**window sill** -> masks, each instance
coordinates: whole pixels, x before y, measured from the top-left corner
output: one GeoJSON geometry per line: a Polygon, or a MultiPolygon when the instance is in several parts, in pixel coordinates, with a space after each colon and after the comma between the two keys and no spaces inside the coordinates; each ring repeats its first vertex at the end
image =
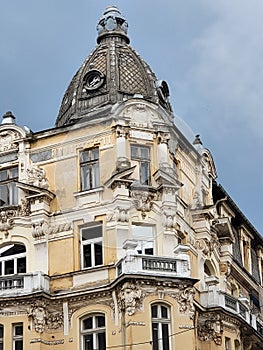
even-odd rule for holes
{"type": "Polygon", "coordinates": [[[105,189],[101,186],[102,187],[98,187],[93,189],[77,192],[74,193],[74,196],[77,198],[92,194],[96,193],[101,192],[105,189]]]}

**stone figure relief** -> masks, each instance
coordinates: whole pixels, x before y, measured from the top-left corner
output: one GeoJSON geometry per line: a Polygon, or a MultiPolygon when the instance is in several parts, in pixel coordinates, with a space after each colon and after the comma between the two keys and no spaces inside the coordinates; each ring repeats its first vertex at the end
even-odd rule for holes
{"type": "Polygon", "coordinates": [[[176,293],[172,293],[172,297],[176,299],[179,305],[179,312],[188,314],[190,319],[194,318],[195,311],[194,302],[195,288],[191,286],[187,286],[181,285],[176,293]]]}
{"type": "Polygon", "coordinates": [[[46,189],[49,187],[47,177],[46,179],[46,174],[45,170],[40,168],[41,167],[33,166],[35,167],[28,168],[27,171],[27,183],[34,186],[46,189]]]}
{"type": "Polygon", "coordinates": [[[18,150],[18,143],[17,141],[21,138],[20,134],[16,131],[10,130],[5,130],[1,132],[0,133],[0,152],[14,151],[18,150]]]}
{"type": "Polygon", "coordinates": [[[222,343],[223,324],[221,319],[220,314],[209,315],[211,316],[202,323],[198,326],[198,335],[201,341],[214,341],[216,345],[221,345],[222,343]]]}
{"type": "Polygon", "coordinates": [[[136,285],[129,282],[126,282],[122,287],[118,293],[117,296],[118,300],[118,304],[120,311],[125,311],[129,316],[133,315],[140,305],[142,294],[142,292],[136,285]]]}
{"type": "Polygon", "coordinates": [[[43,333],[45,329],[46,323],[48,316],[48,314],[46,310],[46,306],[45,302],[38,300],[32,305],[28,313],[28,317],[32,319],[33,321],[34,327],[36,332],[41,333],[43,333]]]}

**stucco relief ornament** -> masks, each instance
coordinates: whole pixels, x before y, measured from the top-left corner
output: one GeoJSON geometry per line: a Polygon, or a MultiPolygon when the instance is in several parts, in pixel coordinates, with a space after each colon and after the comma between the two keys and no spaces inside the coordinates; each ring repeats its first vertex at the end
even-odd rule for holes
{"type": "Polygon", "coordinates": [[[14,210],[4,210],[0,212],[0,231],[4,233],[6,239],[9,233],[9,230],[13,228],[14,217],[16,216],[16,211],[14,210]]]}
{"type": "Polygon", "coordinates": [[[146,216],[146,212],[149,212],[151,209],[153,204],[153,200],[154,200],[156,196],[154,194],[147,192],[149,191],[143,191],[139,190],[137,191],[132,191],[132,198],[136,209],[142,212],[142,217],[145,218],[146,216]]]}
{"type": "Polygon", "coordinates": [[[11,130],[7,130],[9,131],[2,131],[0,134],[0,152],[13,151],[18,150],[18,144],[14,141],[19,139],[19,133],[11,130]]]}
{"type": "Polygon", "coordinates": [[[49,187],[48,182],[46,176],[45,170],[38,167],[33,167],[29,169],[27,169],[27,182],[31,185],[38,187],[40,187],[46,189],[49,187]]]}
{"type": "Polygon", "coordinates": [[[47,223],[43,221],[39,221],[32,224],[33,228],[33,230],[32,234],[33,238],[39,238],[43,237],[47,234],[48,226],[47,228],[47,223]]]}
{"type": "Polygon", "coordinates": [[[171,208],[167,208],[169,209],[164,210],[164,227],[167,229],[172,229],[176,227],[176,211],[171,208]]]}
{"type": "Polygon", "coordinates": [[[206,322],[202,323],[204,324],[199,325],[198,330],[198,335],[201,341],[214,341],[216,345],[221,345],[222,343],[222,338],[223,328],[221,319],[219,314],[217,314],[204,321],[206,322]]]}
{"type": "Polygon", "coordinates": [[[173,295],[173,296],[177,301],[179,305],[179,311],[182,313],[188,313],[190,319],[193,319],[194,317],[195,312],[194,301],[195,289],[192,287],[188,287],[180,286],[179,291],[177,294],[173,295]]]}
{"type": "Polygon", "coordinates": [[[132,284],[128,282],[126,282],[122,287],[118,294],[118,304],[121,311],[124,311],[130,316],[134,314],[140,303],[140,299],[142,295],[142,291],[134,284],[132,284]]]}
{"type": "Polygon", "coordinates": [[[49,314],[49,315],[46,322],[49,329],[58,329],[63,327],[64,321],[63,314],[61,313],[58,313],[54,314],[49,314]]]}
{"type": "Polygon", "coordinates": [[[43,333],[45,328],[46,323],[48,316],[46,309],[46,305],[45,302],[40,301],[36,301],[31,307],[30,311],[29,309],[28,317],[31,318],[32,318],[34,324],[35,330],[35,331],[39,333],[43,333]]]}

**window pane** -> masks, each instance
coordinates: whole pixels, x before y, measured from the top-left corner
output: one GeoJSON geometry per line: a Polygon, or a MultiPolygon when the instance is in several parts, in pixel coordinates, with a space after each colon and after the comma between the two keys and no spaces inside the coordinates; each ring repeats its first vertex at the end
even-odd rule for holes
{"type": "Polygon", "coordinates": [[[102,227],[103,226],[100,225],[96,226],[85,228],[82,229],[82,241],[96,238],[98,238],[102,237],[102,227]]]}
{"type": "Polygon", "coordinates": [[[3,343],[0,339],[0,350],[1,350],[5,349],[3,347],[3,343]]]}
{"type": "Polygon", "coordinates": [[[99,149],[97,148],[93,149],[91,151],[91,160],[95,160],[99,159],[99,149]]]}
{"type": "Polygon", "coordinates": [[[141,184],[142,184],[148,185],[150,183],[149,178],[149,173],[150,175],[149,168],[149,163],[147,162],[141,162],[141,169],[140,180],[141,184]]]}
{"type": "Polygon", "coordinates": [[[141,147],[141,158],[145,159],[149,159],[149,148],[141,147]]]}
{"type": "Polygon", "coordinates": [[[99,243],[94,244],[95,260],[95,265],[101,265],[102,263],[102,242],[97,242],[99,243]]]}
{"type": "Polygon", "coordinates": [[[105,317],[103,316],[98,316],[96,317],[97,321],[96,324],[97,322],[96,326],[99,327],[104,327],[105,325],[105,317]]]}
{"type": "Polygon", "coordinates": [[[12,274],[14,274],[14,260],[7,260],[9,261],[5,261],[5,275],[12,274]]]}
{"type": "Polygon", "coordinates": [[[169,335],[168,324],[162,324],[162,336],[163,350],[169,350],[169,335]]]}
{"type": "Polygon", "coordinates": [[[157,318],[157,305],[153,305],[155,306],[152,306],[152,318],[157,318]]]}
{"type": "Polygon", "coordinates": [[[26,257],[22,257],[24,258],[18,258],[17,261],[17,273],[26,273],[26,257]]]}
{"type": "Polygon", "coordinates": [[[93,325],[92,324],[92,317],[90,317],[83,320],[83,329],[92,329],[93,325]]]}
{"type": "Polygon", "coordinates": [[[14,335],[17,336],[23,335],[23,325],[16,325],[14,331],[15,329],[14,335]]]}
{"type": "Polygon", "coordinates": [[[23,350],[23,340],[16,340],[15,343],[15,350],[23,350]]]}
{"type": "Polygon", "coordinates": [[[10,171],[10,176],[8,177],[13,178],[17,178],[18,176],[18,167],[16,167],[9,169],[10,171]]]}
{"type": "Polygon", "coordinates": [[[86,165],[81,167],[81,189],[84,190],[90,189],[90,181],[89,166],[86,165]]]}
{"type": "Polygon", "coordinates": [[[152,323],[152,327],[153,343],[153,350],[159,350],[158,341],[158,324],[156,323],[152,323]]]}
{"type": "Polygon", "coordinates": [[[83,248],[83,253],[84,263],[84,267],[90,267],[92,266],[91,253],[91,246],[89,243],[88,245],[84,245],[83,248]]]}
{"type": "Polygon", "coordinates": [[[168,318],[168,315],[167,308],[163,306],[161,306],[161,317],[164,318],[168,318]]]}
{"type": "Polygon", "coordinates": [[[87,334],[89,335],[84,335],[84,339],[83,337],[84,343],[84,350],[94,350],[93,345],[93,335],[91,334],[87,334]]]}
{"type": "Polygon", "coordinates": [[[8,180],[7,179],[7,170],[1,170],[0,173],[0,181],[8,180]]]}
{"type": "Polygon", "coordinates": [[[2,206],[10,204],[8,202],[8,186],[6,185],[0,185],[0,205],[2,206]]]}
{"type": "Polygon", "coordinates": [[[98,349],[101,350],[105,350],[106,348],[106,341],[105,332],[101,332],[103,333],[99,333],[98,336],[98,349]]]}
{"type": "Polygon", "coordinates": [[[0,326],[0,338],[3,338],[4,329],[3,326],[0,326]]]}
{"type": "Polygon", "coordinates": [[[9,184],[9,191],[10,199],[9,197],[10,203],[8,204],[13,205],[14,205],[18,203],[18,191],[16,185],[17,184],[13,182],[9,184]]]}

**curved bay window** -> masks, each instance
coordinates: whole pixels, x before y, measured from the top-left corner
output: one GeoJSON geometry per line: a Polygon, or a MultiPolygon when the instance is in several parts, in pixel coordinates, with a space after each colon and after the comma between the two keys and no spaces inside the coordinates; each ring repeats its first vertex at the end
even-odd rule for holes
{"type": "Polygon", "coordinates": [[[0,249],[0,276],[11,275],[22,273],[26,273],[26,249],[24,245],[22,244],[11,244],[13,245],[8,245],[1,248],[0,249]]]}
{"type": "Polygon", "coordinates": [[[155,304],[151,307],[152,329],[152,349],[155,350],[169,350],[171,349],[170,344],[170,309],[166,306],[162,304],[155,304]]]}
{"type": "Polygon", "coordinates": [[[106,339],[105,320],[105,316],[102,314],[96,314],[88,316],[81,321],[81,331],[82,345],[81,350],[106,350],[106,339]]]}
{"type": "Polygon", "coordinates": [[[17,205],[18,201],[18,193],[16,185],[16,183],[18,180],[18,167],[16,166],[14,167],[0,170],[0,206],[8,206],[17,205]]]}

